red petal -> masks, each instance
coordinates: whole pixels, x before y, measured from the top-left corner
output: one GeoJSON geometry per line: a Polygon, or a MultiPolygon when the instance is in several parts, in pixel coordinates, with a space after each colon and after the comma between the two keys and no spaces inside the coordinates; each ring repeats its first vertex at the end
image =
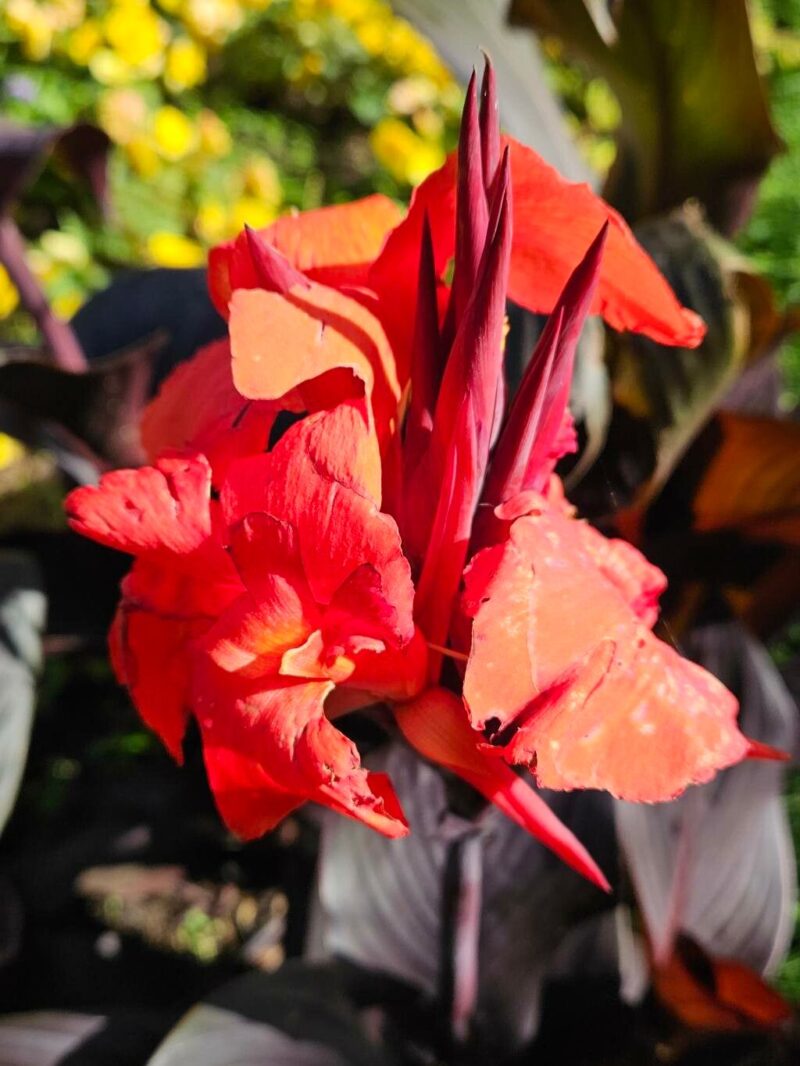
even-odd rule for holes
{"type": "MultiPolygon", "coordinates": [[[[322,208],[280,218],[268,228],[258,231],[261,240],[276,249],[291,265],[312,279],[332,286],[356,286],[364,284],[369,266],[378,254],[387,235],[400,220],[400,211],[392,200],[377,194],[351,203],[322,208]]],[[[234,242],[230,241],[212,250],[209,259],[209,286],[213,301],[222,315],[226,317],[229,300],[236,286],[231,282],[231,258],[234,242]]],[[[251,284],[242,287],[256,287],[259,281],[254,276],[251,284]]]]}
{"type": "MultiPolygon", "coordinates": [[[[356,747],[327,720],[322,706],[333,685],[329,682],[297,682],[286,679],[250,681],[218,671],[208,659],[198,658],[194,673],[194,708],[206,747],[235,753],[241,769],[243,758],[257,764],[263,773],[262,785],[278,794],[278,802],[287,802],[286,795],[320,802],[365,823],[388,836],[403,836],[408,832],[405,822],[398,817],[399,805],[396,800],[386,804],[385,782],[380,780],[378,793],[372,791],[369,774],[362,768],[356,747]]],[[[275,804],[270,801],[266,815],[255,800],[247,835],[257,833],[265,818],[274,818],[275,804]]],[[[238,805],[240,824],[248,812],[238,805]]],[[[228,757],[228,770],[233,763],[228,757]]]]}
{"type": "Polygon", "coordinates": [[[294,288],[289,296],[261,290],[237,290],[230,303],[230,329],[234,386],[243,396],[256,400],[277,400],[298,390],[307,410],[331,408],[344,399],[366,395],[371,403],[379,431],[384,439],[396,419],[400,390],[394,358],[380,323],[362,304],[332,289],[315,284],[308,289],[294,288]]]}
{"type": "MultiPolygon", "coordinates": [[[[342,461],[336,450],[342,429],[354,424],[347,414],[341,422],[339,410],[298,424],[288,431],[271,453],[254,460],[243,460],[233,466],[222,494],[222,506],[229,524],[249,512],[263,512],[291,525],[295,531],[304,574],[316,603],[327,607],[356,570],[366,565],[378,575],[382,600],[391,610],[383,610],[384,636],[399,645],[410,639],[414,633],[412,616],[413,590],[409,565],[403,553],[399,532],[393,519],[379,511],[374,501],[329,476],[324,463],[329,454],[338,464],[342,461]]],[[[366,606],[363,630],[356,628],[353,634],[364,636],[373,634],[375,602],[366,606]]],[[[351,443],[344,454],[353,454],[351,443]]]]}
{"type": "Polygon", "coordinates": [[[158,394],[145,410],[141,421],[141,438],[146,454],[153,461],[166,450],[190,448],[204,453],[212,466],[215,484],[220,484],[230,462],[237,457],[265,451],[277,412],[283,408],[301,410],[299,398],[283,397],[280,402],[255,402],[245,399],[233,386],[230,344],[226,338],[202,348],[187,362],[176,368],[163,384],[158,394]]]}
{"type": "Polygon", "coordinates": [[[266,510],[265,490],[267,483],[277,478],[297,484],[310,477],[322,477],[334,481],[379,505],[381,501],[381,461],[375,436],[367,427],[362,404],[340,404],[334,410],[321,412],[306,418],[289,429],[269,454],[263,454],[231,464],[220,498],[227,523],[231,526],[251,512],[266,510]]]}
{"type": "Polygon", "coordinates": [[[485,188],[489,191],[495,178],[500,159],[499,111],[498,105],[496,79],[492,63],[486,58],[481,88],[480,107],[480,124],[483,180],[485,188]]]}
{"type": "Polygon", "coordinates": [[[745,758],[750,744],[736,728],[737,701],[716,679],[655,638],[637,617],[632,605],[650,615],[653,575],[646,563],[634,569],[634,549],[599,551],[594,535],[577,522],[552,510],[517,519],[507,544],[479,558],[473,589],[467,576],[469,601],[480,600],[475,619],[472,650],[464,682],[465,697],[475,726],[494,725],[497,741],[506,741],[504,730],[513,733],[503,749],[509,759],[534,765],[538,782],[548,788],[600,788],[633,802],[670,800],[689,785],[709,780],[718,770],[745,758]],[[495,574],[489,577],[490,563],[496,564],[495,574]]]}
{"type": "MultiPolygon", "coordinates": [[[[697,347],[706,330],[698,315],[682,306],[649,256],[644,252],[621,217],[585,185],[570,184],[532,150],[505,136],[501,142],[510,148],[514,218],[514,235],[508,297],[534,312],[550,312],[576,263],[606,220],[610,223],[608,243],[592,311],[601,314],[615,329],[642,332],[660,343],[697,347]]],[[[456,182],[456,161],[454,155],[415,191],[407,218],[391,234],[371,273],[371,284],[380,292],[391,293],[396,304],[405,308],[414,306],[413,281],[423,218],[427,211],[432,224],[437,270],[441,277],[455,252],[456,182]],[[407,285],[407,295],[397,292],[401,284],[407,285]]]]}
{"type": "Polygon", "coordinates": [[[507,422],[496,445],[483,499],[494,506],[504,502],[516,494],[531,489],[542,491],[563,451],[564,439],[563,429],[573,372],[575,352],[595,288],[608,226],[602,229],[569,279],[535,349],[516,395],[507,422]]]}
{"type": "Polygon", "coordinates": [[[241,753],[215,744],[211,738],[204,737],[203,753],[209,782],[219,812],[229,829],[243,840],[254,839],[274,828],[290,813],[305,802],[306,796],[279,791],[257,762],[241,753]]]}
{"type": "Polygon", "coordinates": [[[489,211],[483,175],[482,156],[482,144],[476,88],[476,75],[474,70],[467,89],[461,123],[458,151],[455,262],[454,282],[451,297],[453,321],[459,322],[475,291],[489,224],[489,211]]]}
{"type": "Polygon", "coordinates": [[[266,673],[277,674],[284,652],[303,643],[319,623],[319,612],[312,598],[303,574],[298,545],[292,527],[265,514],[252,514],[236,526],[231,533],[230,552],[247,591],[222,614],[204,638],[202,645],[219,666],[229,672],[242,672],[250,676],[260,676],[266,673]]]}
{"type": "MultiPolygon", "coordinates": [[[[287,293],[293,286],[308,287],[309,283],[305,276],[288,262],[281,253],[261,237],[257,232],[246,226],[243,234],[237,238],[237,244],[241,243],[243,239],[246,244],[259,287],[283,294],[287,293]]],[[[234,283],[233,288],[244,287],[234,283]]]]}
{"type": "Polygon", "coordinates": [[[449,691],[442,689],[429,689],[415,700],[395,708],[396,720],[408,742],[425,757],[461,776],[506,815],[556,853],[567,864],[604,890],[609,891],[609,883],[584,847],[526,782],[503,763],[480,750],[480,735],[470,728],[463,703],[449,691]]]}
{"type": "Polygon", "coordinates": [[[620,539],[605,537],[585,522],[575,524],[582,548],[590,554],[605,577],[616,587],[639,619],[650,628],[654,626],[659,614],[658,601],[667,587],[667,580],[663,572],[653,565],[637,550],[627,542],[620,539]]]}
{"type": "Polygon", "coordinates": [[[186,726],[190,683],[188,649],[189,643],[198,630],[198,624],[163,617],[148,611],[128,607],[123,603],[119,608],[109,635],[111,658],[117,679],[128,688],[132,699],[144,722],[157,734],[177,762],[182,762],[182,742],[186,726]]]}
{"type": "Polygon", "coordinates": [[[133,554],[166,552],[182,555],[196,552],[211,536],[210,494],[211,474],[208,462],[202,454],[185,457],[166,457],[157,461],[155,466],[129,470],[117,470],[104,475],[98,486],[81,487],[69,494],[65,505],[69,523],[75,531],[110,547],[133,554]]]}

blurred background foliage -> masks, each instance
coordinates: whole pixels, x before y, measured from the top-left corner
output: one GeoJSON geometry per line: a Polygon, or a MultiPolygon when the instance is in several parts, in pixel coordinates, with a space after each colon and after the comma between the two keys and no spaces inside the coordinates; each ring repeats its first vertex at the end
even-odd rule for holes
{"type": "MultiPolygon", "coordinates": [[[[378,190],[399,198],[438,165],[455,142],[462,92],[429,43],[380,0],[10,0],[0,10],[0,110],[7,118],[31,125],[95,122],[111,137],[110,214],[106,221],[57,166],[49,166],[25,199],[19,221],[30,243],[31,263],[59,315],[70,318],[89,294],[106,284],[112,270],[131,265],[200,266],[208,247],[239,232],[245,224],[261,228],[290,208],[307,209],[378,190]]],[[[0,319],[11,316],[17,298],[6,276],[0,275],[0,319]]],[[[12,327],[24,336],[25,324],[19,315],[12,327]]]]}
{"type": "MultiPolygon", "coordinates": [[[[110,170],[110,215],[102,220],[89,196],[52,162],[26,196],[19,221],[30,244],[31,262],[57,313],[68,319],[117,269],[137,265],[184,267],[202,264],[207,248],[250,225],[259,228],[291,208],[306,209],[379,190],[402,199],[454,146],[462,91],[431,45],[384,0],[7,0],[0,12],[0,109],[7,118],[33,125],[95,121],[114,142],[110,170]]],[[[796,223],[796,193],[800,180],[800,0],[752,0],[753,31],[775,121],[786,147],[761,184],[756,211],[738,242],[786,303],[800,303],[800,245],[796,223]]],[[[542,41],[550,82],[564,104],[568,122],[585,157],[601,178],[608,173],[615,156],[614,135],[620,121],[620,107],[605,81],[568,59],[557,38],[542,41]]],[[[0,266],[0,327],[7,338],[30,340],[31,325],[17,310],[16,292],[0,266]]],[[[800,396],[800,340],[785,346],[788,400],[800,396]]]]}
{"type": "MultiPolygon", "coordinates": [[[[745,229],[737,237],[738,247],[752,259],[754,265],[771,283],[782,305],[800,304],[800,231],[797,220],[797,191],[800,186],[800,0],[750,0],[751,25],[760,73],[765,80],[772,118],[785,148],[773,161],[759,187],[755,209],[745,229]]],[[[615,132],[621,120],[620,106],[605,81],[568,57],[562,42],[554,37],[545,37],[542,42],[551,84],[565,105],[568,123],[585,158],[601,177],[606,177],[615,159],[615,132]]],[[[787,407],[795,406],[800,398],[800,338],[790,338],[783,349],[787,407]]]]}
{"type": "MultiPolygon", "coordinates": [[[[0,5],[0,114],[24,124],[65,126],[86,120],[99,124],[112,141],[108,216],[102,217],[92,197],[53,159],[25,195],[17,216],[29,248],[31,265],[60,317],[70,318],[91,293],[103,288],[115,272],[136,266],[194,267],[203,264],[208,247],[237,233],[245,223],[260,228],[291,208],[306,209],[378,191],[405,201],[413,185],[438,166],[455,143],[462,90],[429,43],[384,0],[4,0],[0,5]]],[[[137,763],[178,789],[192,818],[201,801],[184,779],[176,785],[168,762],[138,726],[111,680],[106,662],[91,654],[68,666],[57,656],[50,656],[39,701],[40,741],[35,740],[17,830],[43,826],[54,847],[80,819],[79,812],[137,763]],[[90,708],[77,736],[65,725],[64,707],[90,708]]],[[[796,201],[800,168],[800,0],[751,0],[753,31],[775,123],[786,147],[760,185],[756,210],[736,242],[766,276],[784,304],[800,304],[800,237],[796,201]]],[[[614,162],[620,106],[606,82],[570,59],[557,39],[541,40],[550,82],[564,104],[567,121],[582,152],[601,182],[614,162]]],[[[212,816],[206,796],[195,835],[177,847],[173,839],[163,844],[163,856],[206,864],[192,872],[199,880],[229,878],[231,863],[241,865],[245,882],[258,883],[265,855],[282,870],[284,839],[240,849],[229,840],[209,848],[212,816]]],[[[206,962],[228,950],[227,934],[213,937],[192,910],[169,917],[181,950],[206,962]]],[[[0,337],[32,341],[34,326],[19,309],[17,294],[0,265],[0,337]]],[[[785,345],[788,402],[800,399],[800,340],[785,345]]],[[[800,922],[795,950],[782,969],[781,988],[800,1002],[800,922]]],[[[0,471],[14,467],[25,451],[17,441],[0,433],[0,471]]],[[[793,775],[788,799],[795,840],[800,840],[800,774],[793,775]]],[[[795,656],[800,638],[795,628],[775,658],[795,656]]],[[[308,879],[305,865],[297,876],[289,860],[283,888],[308,879]]],[[[138,793],[117,796],[119,806],[139,808],[146,800],[138,793]]],[[[289,942],[297,951],[302,914],[291,918],[289,942]]],[[[46,504],[60,522],[60,488],[46,504]]]]}

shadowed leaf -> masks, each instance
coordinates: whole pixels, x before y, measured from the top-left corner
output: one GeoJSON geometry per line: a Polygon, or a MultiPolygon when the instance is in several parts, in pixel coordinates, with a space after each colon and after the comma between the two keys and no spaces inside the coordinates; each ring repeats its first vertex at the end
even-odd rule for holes
{"type": "Polygon", "coordinates": [[[149,397],[153,362],[164,338],[156,336],[120,354],[94,361],[87,371],[79,374],[64,370],[54,365],[37,352],[6,351],[0,354],[0,396],[35,418],[55,421],[88,445],[96,455],[114,465],[138,465],[142,458],[138,426],[141,410],[149,397]]]}
{"type": "MultiPolygon", "coordinates": [[[[797,888],[793,848],[782,800],[784,764],[750,760],[721,773],[711,784],[690,790],[673,803],[648,806],[616,803],[616,816],[619,838],[657,963],[670,959],[677,934],[686,932],[714,957],[739,960],[759,972],[772,972],[783,958],[790,942],[797,888]]],[[[777,671],[764,649],[737,623],[710,625],[694,631],[687,650],[735,692],[741,702],[740,727],[754,739],[791,751],[797,743],[797,710],[777,671]]]]}
{"type": "Polygon", "coordinates": [[[732,1032],[757,1028],[773,1028],[786,1022],[793,1015],[790,1005],[753,970],[736,961],[710,958],[691,938],[681,937],[671,958],[664,964],[655,968],[653,978],[655,991],[660,1001],[684,1024],[691,1028],[712,1031],[732,1032]]]}
{"type": "Polygon", "coordinates": [[[32,558],[22,553],[5,551],[0,554],[0,832],[12,811],[26,761],[35,700],[35,678],[41,655],[40,636],[45,620],[46,603],[37,566],[32,558]]]}
{"type": "Polygon", "coordinates": [[[692,197],[699,199],[721,232],[733,232],[747,219],[760,176],[781,145],[769,119],[764,92],[756,67],[745,0],[629,0],[616,6],[617,19],[610,22],[607,5],[579,0],[514,0],[509,11],[512,22],[560,37],[568,48],[607,80],[620,101],[622,117],[617,158],[605,194],[631,220],[667,210],[692,197]]]}
{"type": "Polygon", "coordinates": [[[639,515],[654,500],[716,408],[723,403],[733,384],[752,361],[771,352],[794,323],[794,314],[779,315],[763,285],[749,272],[739,256],[713,235],[695,210],[688,208],[640,226],[637,234],[684,303],[700,312],[709,329],[699,349],[666,348],[634,335],[613,338],[608,360],[614,408],[605,447],[596,466],[577,487],[576,501],[584,512],[596,517],[624,508],[630,508],[625,527],[634,537],[639,515]]]}
{"type": "Polygon", "coordinates": [[[87,123],[82,123],[68,128],[46,127],[30,128],[2,120],[0,124],[0,213],[8,212],[43,166],[49,153],[55,150],[74,174],[87,180],[98,203],[105,207],[107,182],[106,161],[110,140],[103,131],[87,123]]]}
{"type": "Polygon", "coordinates": [[[701,480],[693,501],[694,523],[698,531],[705,532],[723,529],[735,529],[753,539],[774,540],[800,548],[800,424],[776,419],[747,417],[722,412],[717,420],[721,435],[721,442],[701,480]]]}
{"type": "Polygon", "coordinates": [[[333,973],[296,964],[288,964],[275,975],[250,974],[223,986],[189,1011],[148,1061],[148,1066],[388,1066],[388,1062],[377,1045],[364,1036],[357,1015],[333,973]]]}
{"type": "MultiPolygon", "coordinates": [[[[452,813],[443,776],[399,744],[385,752],[379,768],[389,772],[413,830],[409,837],[391,843],[340,819],[324,821],[322,859],[310,946],[312,954],[340,956],[371,972],[390,976],[419,989],[428,1001],[437,1004],[436,1014],[446,1019],[453,1005],[447,1001],[447,975],[453,964],[444,925],[448,906],[446,870],[453,845],[478,835],[482,853],[481,904],[477,946],[476,1019],[491,1019],[491,1023],[474,1025],[470,1036],[487,1057],[512,1050],[529,1040],[537,1028],[542,982],[567,931],[609,904],[609,900],[491,806],[483,810],[475,821],[452,813]]],[[[594,855],[606,870],[614,869],[609,797],[596,793],[542,793],[561,820],[590,843],[594,855]]]]}

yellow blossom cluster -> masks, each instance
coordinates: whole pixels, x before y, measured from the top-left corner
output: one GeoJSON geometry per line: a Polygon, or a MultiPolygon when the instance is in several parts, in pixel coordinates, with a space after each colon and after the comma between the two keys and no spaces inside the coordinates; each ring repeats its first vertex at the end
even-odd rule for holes
{"type": "MultiPolygon", "coordinates": [[[[98,261],[136,262],[177,268],[201,265],[209,247],[240,232],[243,226],[265,227],[292,203],[320,202],[326,194],[327,175],[307,173],[288,189],[252,122],[241,139],[232,95],[221,100],[209,79],[224,68],[227,45],[251,33],[253,41],[271,39],[281,58],[278,76],[311,101],[325,98],[325,87],[360,64],[380,70],[381,97],[367,142],[382,170],[401,186],[417,183],[442,162],[445,142],[455,126],[460,90],[430,44],[407,22],[395,16],[387,0],[0,0],[0,62],[6,53],[26,76],[25,64],[38,73],[30,85],[21,121],[95,120],[113,142],[112,177],[114,241],[97,256],[90,220],[78,220],[67,235],[49,229],[30,245],[31,264],[58,314],[68,318],[105,274],[98,261]],[[53,70],[57,107],[44,103],[37,117],[40,72],[53,70]],[[70,84],[76,87],[74,103],[61,93],[70,84]]],[[[15,313],[19,294],[0,266],[0,320],[15,313]]]]}
{"type": "Polygon", "coordinates": [[[55,36],[73,30],[84,22],[86,14],[86,0],[6,0],[4,15],[7,28],[19,39],[25,55],[36,62],[49,56],[55,36]]]}
{"type": "Polygon", "coordinates": [[[224,157],[231,151],[232,141],[227,125],[212,111],[204,108],[194,118],[172,104],[164,104],[152,109],[141,90],[126,87],[110,89],[100,98],[97,111],[98,122],[114,143],[121,147],[134,171],[144,178],[150,178],[166,163],[174,163],[193,159],[196,163],[224,157]]]}
{"type": "Polygon", "coordinates": [[[333,15],[352,29],[357,39],[369,56],[379,58],[400,73],[407,75],[420,75],[429,79],[440,89],[452,85],[452,76],[428,41],[423,37],[405,20],[396,16],[387,0],[294,0],[291,13],[295,18],[312,22],[326,15],[333,15]]]}
{"type": "Polygon", "coordinates": [[[90,253],[84,241],[74,234],[57,230],[46,230],[28,252],[28,262],[34,274],[48,292],[53,311],[62,318],[69,319],[79,309],[84,299],[84,292],[77,279],[89,265],[90,253]]]}

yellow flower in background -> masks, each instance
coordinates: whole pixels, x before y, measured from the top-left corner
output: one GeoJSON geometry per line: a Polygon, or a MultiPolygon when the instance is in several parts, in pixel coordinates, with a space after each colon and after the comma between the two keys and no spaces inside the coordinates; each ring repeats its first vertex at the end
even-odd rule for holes
{"type": "Polygon", "coordinates": [[[15,438],[4,433],[0,432],[0,469],[3,469],[22,459],[26,455],[26,450],[23,444],[15,438]]]}
{"type": "Polygon", "coordinates": [[[232,149],[232,140],[227,127],[221,118],[209,109],[203,109],[197,117],[197,131],[199,139],[199,149],[203,154],[216,158],[221,158],[227,155],[232,149]]]}
{"type": "Polygon", "coordinates": [[[228,212],[224,204],[218,200],[209,200],[200,204],[194,220],[194,230],[201,240],[210,246],[227,238],[230,234],[230,229],[228,212]]]}
{"type": "Polygon", "coordinates": [[[140,177],[147,178],[153,177],[161,168],[161,160],[150,135],[142,134],[131,138],[125,145],[125,154],[131,166],[140,177]]]}
{"type": "Polygon", "coordinates": [[[437,89],[435,85],[430,79],[420,75],[411,75],[398,80],[390,87],[387,97],[387,102],[391,110],[398,114],[410,115],[421,108],[428,108],[436,104],[437,94],[437,89]]]}
{"type": "Polygon", "coordinates": [[[196,41],[188,37],[181,37],[171,43],[167,52],[164,73],[164,82],[170,90],[177,93],[194,87],[204,81],[207,73],[206,52],[196,41]]]}
{"type": "Polygon", "coordinates": [[[149,260],[155,265],[174,269],[198,267],[204,264],[206,259],[206,254],[203,248],[196,242],[189,238],[182,235],[163,231],[159,231],[151,235],[147,240],[147,252],[149,260]]]}
{"type": "MultiPolygon", "coordinates": [[[[376,0],[325,0],[327,7],[337,16],[345,22],[352,23],[365,20],[375,16],[377,10],[379,10],[376,0]]],[[[380,6],[385,9],[385,4],[380,6]]]]}
{"type": "Polygon", "coordinates": [[[89,252],[85,244],[77,235],[61,230],[46,230],[39,239],[39,244],[42,250],[52,261],[77,270],[85,269],[89,265],[90,259],[89,252]]]}
{"type": "Polygon", "coordinates": [[[251,157],[245,164],[242,171],[243,184],[245,192],[271,206],[276,206],[281,203],[283,195],[280,178],[276,166],[269,157],[251,157]]]}
{"type": "Polygon", "coordinates": [[[19,303],[19,295],[5,268],[0,263],[0,320],[8,317],[17,307],[19,303]]]}
{"type": "Polygon", "coordinates": [[[247,225],[255,229],[266,227],[272,223],[278,215],[275,207],[253,197],[243,196],[234,203],[231,215],[231,228],[234,233],[239,233],[247,225]]]}
{"type": "Polygon", "coordinates": [[[144,96],[137,90],[129,88],[115,88],[105,92],[98,103],[97,114],[98,123],[113,141],[122,145],[127,145],[145,130],[148,120],[148,108],[144,96]]]}
{"type": "Polygon", "coordinates": [[[97,49],[90,57],[88,65],[92,77],[98,82],[104,85],[122,85],[130,81],[134,76],[129,66],[110,48],[103,47],[97,49]]]}
{"type": "Polygon", "coordinates": [[[164,50],[170,35],[169,27],[151,8],[147,0],[116,0],[103,20],[103,29],[106,40],[120,62],[138,74],[156,75],[163,67],[164,50]]]}
{"type": "Polygon", "coordinates": [[[197,130],[192,122],[182,111],[171,105],[165,105],[156,110],[153,117],[153,137],[155,146],[162,158],[172,162],[182,159],[194,150],[198,142],[197,130]]]}
{"type": "Polygon", "coordinates": [[[86,0],[48,0],[48,2],[40,5],[48,12],[48,17],[54,29],[60,31],[72,29],[80,25],[86,17],[86,0]]]}
{"type": "Polygon", "coordinates": [[[7,26],[20,42],[23,53],[27,59],[36,62],[47,58],[51,51],[55,27],[49,17],[47,9],[33,0],[8,0],[5,15],[7,26]]]}
{"type": "Polygon", "coordinates": [[[63,267],[58,264],[41,248],[34,247],[28,249],[27,262],[33,274],[42,285],[49,287],[63,272],[63,267]]]}
{"type": "Polygon", "coordinates": [[[184,22],[194,35],[216,45],[224,43],[228,36],[241,26],[244,16],[242,8],[236,0],[185,0],[182,9],[182,17],[184,22]]]}
{"type": "Polygon", "coordinates": [[[377,159],[396,180],[416,185],[444,162],[445,152],[441,145],[426,141],[399,119],[392,117],[383,118],[370,133],[370,143],[374,154],[377,159]]]}
{"type": "Polygon", "coordinates": [[[82,305],[85,299],[84,293],[72,288],[70,291],[56,295],[51,301],[51,305],[53,310],[57,316],[64,320],[70,320],[82,305]]]}
{"type": "Polygon", "coordinates": [[[387,43],[389,24],[386,19],[377,19],[362,22],[355,27],[357,38],[368,55],[375,57],[381,56],[385,51],[387,43]]]}
{"type": "Polygon", "coordinates": [[[95,19],[89,18],[73,30],[68,39],[66,47],[66,52],[71,61],[79,66],[87,66],[93,56],[101,46],[103,39],[101,24],[95,19]]]}

